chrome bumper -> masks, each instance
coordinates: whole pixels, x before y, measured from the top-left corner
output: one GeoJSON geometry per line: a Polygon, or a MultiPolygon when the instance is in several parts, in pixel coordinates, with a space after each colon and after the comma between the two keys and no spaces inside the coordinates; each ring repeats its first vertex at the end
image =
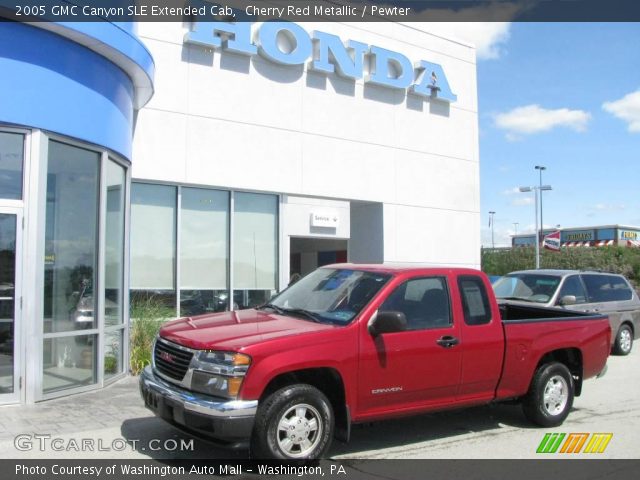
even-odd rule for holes
{"type": "Polygon", "coordinates": [[[211,397],[182,389],[162,379],[153,372],[151,366],[147,366],[140,376],[140,383],[141,393],[146,403],[145,392],[152,392],[173,403],[179,404],[185,410],[210,417],[220,418],[249,417],[255,416],[259,402],[256,400],[245,401],[241,400],[231,400],[223,401],[213,400],[211,397]]]}

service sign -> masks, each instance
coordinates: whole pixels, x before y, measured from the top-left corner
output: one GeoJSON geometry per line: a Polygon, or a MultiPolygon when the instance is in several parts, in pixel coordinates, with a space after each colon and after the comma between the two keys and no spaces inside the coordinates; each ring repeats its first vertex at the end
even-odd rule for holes
{"type": "Polygon", "coordinates": [[[310,224],[312,227],[335,228],[339,227],[339,216],[337,212],[326,210],[321,211],[315,211],[311,212],[310,220],[310,224]]]}
{"type": "Polygon", "coordinates": [[[247,56],[259,55],[269,61],[286,66],[307,65],[308,70],[325,74],[335,74],[351,80],[363,79],[365,83],[388,88],[404,90],[416,96],[447,102],[455,102],[458,98],[452,91],[444,71],[441,65],[422,59],[414,63],[401,53],[353,40],[344,41],[338,36],[320,31],[309,33],[294,22],[263,22],[253,29],[253,22],[194,22],[192,30],[185,34],[184,43],[198,45],[247,56]]]}

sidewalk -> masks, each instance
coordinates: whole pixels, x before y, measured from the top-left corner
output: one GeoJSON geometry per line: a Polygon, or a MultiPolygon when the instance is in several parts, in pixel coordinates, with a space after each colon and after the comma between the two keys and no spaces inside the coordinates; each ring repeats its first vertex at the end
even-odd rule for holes
{"type": "Polygon", "coordinates": [[[0,458],[99,458],[103,459],[118,458],[162,459],[167,458],[246,458],[246,452],[236,452],[218,448],[208,442],[198,439],[176,429],[156,417],[145,407],[139,393],[137,377],[127,377],[101,390],[70,396],[29,405],[0,406],[0,458]],[[50,437],[40,440],[32,435],[45,435],[50,437]],[[187,448],[182,448],[182,444],[187,444],[187,448]]]}

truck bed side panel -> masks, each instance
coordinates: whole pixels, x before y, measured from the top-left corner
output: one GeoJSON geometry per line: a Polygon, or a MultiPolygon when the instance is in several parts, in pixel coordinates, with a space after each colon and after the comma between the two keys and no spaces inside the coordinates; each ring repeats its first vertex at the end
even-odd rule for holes
{"type": "Polygon", "coordinates": [[[589,317],[581,316],[577,317],[505,321],[503,323],[506,344],[505,363],[502,376],[496,394],[497,399],[519,397],[527,393],[533,375],[544,354],[563,349],[578,349],[583,363],[583,380],[595,376],[604,369],[610,349],[610,327],[607,317],[599,315],[589,317]]]}

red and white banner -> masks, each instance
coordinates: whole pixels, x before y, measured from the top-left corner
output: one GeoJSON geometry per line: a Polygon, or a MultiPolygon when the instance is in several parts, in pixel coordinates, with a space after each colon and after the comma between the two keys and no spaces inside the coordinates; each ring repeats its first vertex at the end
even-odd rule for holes
{"type": "Polygon", "coordinates": [[[561,231],[555,231],[555,232],[545,235],[543,241],[543,247],[553,251],[560,251],[560,245],[561,247],[560,239],[561,231]]]}

